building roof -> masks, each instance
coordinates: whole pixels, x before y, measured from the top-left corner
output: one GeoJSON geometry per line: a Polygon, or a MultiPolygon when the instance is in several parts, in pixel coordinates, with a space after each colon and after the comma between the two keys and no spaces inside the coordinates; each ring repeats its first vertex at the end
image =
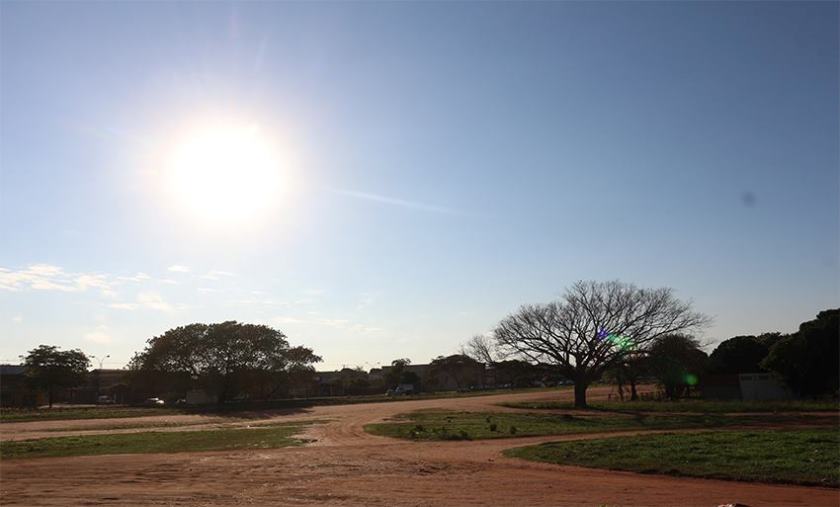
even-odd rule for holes
{"type": "Polygon", "coordinates": [[[24,365],[20,365],[0,364],[0,375],[24,375],[26,368],[24,365]]]}

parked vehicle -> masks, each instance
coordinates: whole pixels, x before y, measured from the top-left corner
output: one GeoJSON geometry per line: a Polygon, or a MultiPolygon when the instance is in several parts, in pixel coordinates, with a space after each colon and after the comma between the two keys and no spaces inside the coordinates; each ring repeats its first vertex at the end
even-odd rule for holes
{"type": "Polygon", "coordinates": [[[414,386],[411,384],[401,384],[393,389],[389,389],[386,393],[387,396],[396,396],[412,394],[414,393],[414,386]]]}
{"type": "Polygon", "coordinates": [[[145,405],[150,406],[156,406],[165,405],[165,401],[161,399],[156,397],[151,397],[153,398],[147,398],[144,402],[145,405]]]}
{"type": "Polygon", "coordinates": [[[97,404],[113,404],[115,400],[111,397],[107,395],[99,395],[97,399],[97,404]]]}

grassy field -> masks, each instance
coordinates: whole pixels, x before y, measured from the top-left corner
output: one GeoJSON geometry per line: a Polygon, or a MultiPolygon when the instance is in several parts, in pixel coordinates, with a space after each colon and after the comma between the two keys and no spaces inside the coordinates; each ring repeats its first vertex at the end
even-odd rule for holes
{"type": "Polygon", "coordinates": [[[257,411],[291,409],[321,406],[381,402],[394,402],[431,399],[484,396],[509,393],[550,391],[558,388],[527,388],[514,390],[508,389],[460,392],[449,391],[390,397],[383,394],[371,395],[284,399],[253,402],[229,403],[223,406],[191,407],[151,407],[117,406],[74,407],[46,409],[23,409],[3,408],[0,412],[0,423],[58,420],[98,419],[187,414],[227,415],[257,411]]]}
{"type": "MultiPolygon", "coordinates": [[[[675,401],[599,401],[590,403],[589,408],[595,410],[623,412],[677,412],[700,413],[734,413],[767,412],[814,412],[818,411],[833,412],[840,412],[840,404],[836,401],[829,400],[825,401],[801,400],[783,401],[724,401],[691,399],[675,401]]],[[[506,403],[500,405],[505,407],[545,410],[574,409],[573,402],[557,401],[528,402],[506,403]]]]}
{"type": "MultiPolygon", "coordinates": [[[[397,416],[396,421],[365,425],[365,431],[376,435],[416,440],[459,440],[505,438],[525,436],[554,435],[628,430],[694,428],[711,428],[741,424],[765,424],[769,422],[766,416],[756,417],[747,416],[736,417],[696,414],[674,415],[606,415],[580,416],[530,413],[492,413],[437,411],[419,411],[397,416]]],[[[779,422],[784,422],[785,416],[779,416],[779,422]]]]}
{"type": "Polygon", "coordinates": [[[243,449],[264,449],[299,445],[304,442],[291,436],[299,432],[308,422],[296,422],[247,428],[226,428],[196,431],[160,432],[153,431],[133,433],[46,438],[42,439],[5,442],[0,443],[0,458],[6,459],[93,455],[149,453],[167,453],[243,449]]]}
{"type": "Polygon", "coordinates": [[[42,409],[9,409],[5,408],[0,411],[0,423],[58,420],[101,419],[138,417],[149,416],[174,415],[182,414],[187,412],[178,408],[140,407],[122,407],[98,406],[96,407],[64,408],[42,409]]]}
{"type": "Polygon", "coordinates": [[[587,441],[551,443],[507,450],[505,454],[509,456],[552,463],[618,470],[732,480],[764,482],[777,482],[836,487],[840,486],[840,433],[837,428],[806,430],[736,431],[705,432],[694,434],[664,434],[629,437],[617,437],[587,441]]]}

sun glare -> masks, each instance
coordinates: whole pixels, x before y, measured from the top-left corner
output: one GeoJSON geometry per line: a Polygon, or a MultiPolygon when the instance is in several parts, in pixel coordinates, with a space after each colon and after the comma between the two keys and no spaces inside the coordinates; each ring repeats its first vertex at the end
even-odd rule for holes
{"type": "Polygon", "coordinates": [[[193,130],[176,143],[166,167],[166,187],[179,208],[200,220],[214,224],[241,224],[257,220],[271,209],[278,199],[281,188],[280,165],[276,147],[260,128],[254,125],[220,124],[193,130]]]}

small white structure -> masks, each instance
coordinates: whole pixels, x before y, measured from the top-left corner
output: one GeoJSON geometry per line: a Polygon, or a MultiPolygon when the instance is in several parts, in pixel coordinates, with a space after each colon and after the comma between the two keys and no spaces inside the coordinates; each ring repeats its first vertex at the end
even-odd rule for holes
{"type": "Polygon", "coordinates": [[[745,401],[788,400],[795,398],[794,394],[786,384],[772,375],[767,373],[754,373],[750,374],[739,374],[739,380],[741,395],[741,399],[745,401]]]}

